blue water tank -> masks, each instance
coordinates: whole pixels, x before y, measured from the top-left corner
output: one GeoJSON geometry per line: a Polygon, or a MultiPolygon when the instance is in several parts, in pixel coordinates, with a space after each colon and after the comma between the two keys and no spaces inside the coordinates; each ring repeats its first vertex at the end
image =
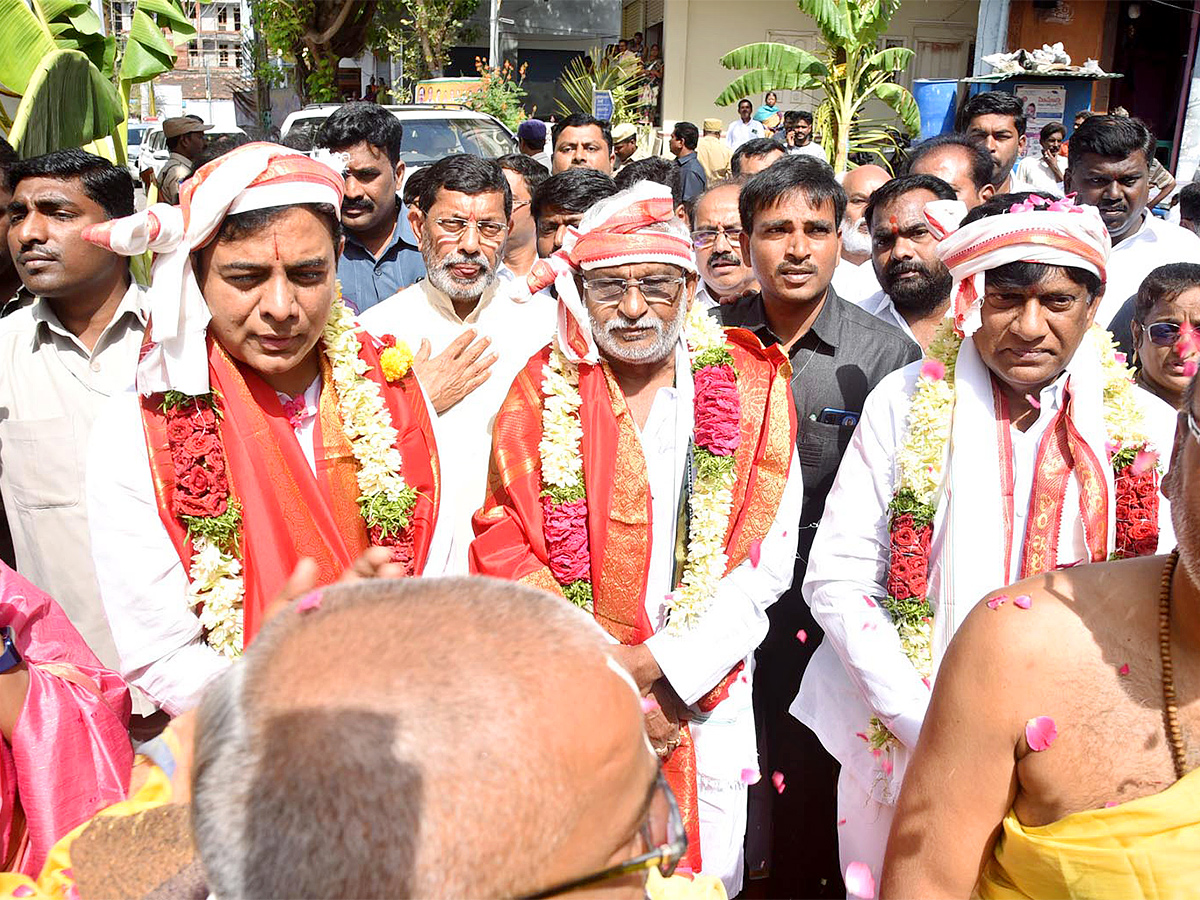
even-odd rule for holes
{"type": "Polygon", "coordinates": [[[914,81],[913,95],[920,112],[920,139],[924,140],[954,130],[958,83],[956,79],[918,79],[914,81]]]}

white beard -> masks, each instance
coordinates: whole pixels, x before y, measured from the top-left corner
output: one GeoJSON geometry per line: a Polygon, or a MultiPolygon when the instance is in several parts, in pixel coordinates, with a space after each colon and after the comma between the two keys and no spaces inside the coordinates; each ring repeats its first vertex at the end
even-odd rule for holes
{"type": "Polygon", "coordinates": [[[856,255],[870,254],[872,247],[871,234],[860,231],[860,226],[865,224],[865,219],[861,217],[855,222],[851,223],[844,217],[840,228],[843,250],[848,253],[856,255]]]}

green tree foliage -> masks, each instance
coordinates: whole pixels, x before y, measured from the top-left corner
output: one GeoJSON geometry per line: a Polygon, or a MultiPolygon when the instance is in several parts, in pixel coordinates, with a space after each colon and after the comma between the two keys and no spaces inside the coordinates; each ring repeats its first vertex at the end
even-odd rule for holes
{"type": "Polygon", "coordinates": [[[413,82],[432,77],[440,77],[449,59],[450,49],[474,36],[466,24],[481,0],[384,0],[371,44],[376,51],[401,56],[406,80],[413,82]]]}
{"type": "Polygon", "coordinates": [[[514,133],[526,116],[523,104],[526,92],[523,86],[527,64],[523,64],[515,73],[511,63],[505,62],[500,68],[490,68],[477,56],[475,63],[480,76],[481,87],[467,95],[463,102],[469,109],[490,114],[499,120],[514,133]]]}
{"type": "Polygon", "coordinates": [[[821,134],[822,143],[838,172],[846,170],[851,152],[873,153],[886,166],[886,153],[896,145],[884,123],[863,118],[864,105],[874,97],[891,107],[898,115],[905,131],[911,136],[919,132],[919,112],[912,94],[895,82],[895,76],[905,69],[915,54],[905,47],[877,50],[876,43],[899,8],[902,0],[797,0],[800,10],[815,19],[824,48],[820,56],[782,43],[755,43],[735,49],[719,60],[726,69],[750,69],[729,85],[714,102],[721,106],[732,104],[742,97],[771,90],[822,90],[825,96],[814,116],[814,129],[821,134]]]}
{"type": "Polygon", "coordinates": [[[617,63],[616,59],[603,51],[599,46],[591,50],[591,58],[594,62],[591,72],[585,68],[582,57],[573,58],[564,69],[560,78],[560,85],[568,97],[567,101],[558,100],[558,110],[563,116],[578,112],[591,114],[593,90],[608,90],[613,92],[614,110],[611,125],[636,122],[640,76],[637,69],[617,63]]]}

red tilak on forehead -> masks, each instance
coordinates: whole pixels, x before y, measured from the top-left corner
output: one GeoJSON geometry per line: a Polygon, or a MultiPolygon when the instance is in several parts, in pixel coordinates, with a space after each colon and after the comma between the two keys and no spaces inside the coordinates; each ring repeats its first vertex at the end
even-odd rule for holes
{"type": "Polygon", "coordinates": [[[891,233],[894,235],[898,234],[899,226],[896,215],[892,215],[889,220],[891,233]]]}
{"type": "Polygon", "coordinates": [[[275,254],[276,261],[280,260],[280,256],[278,242],[278,234],[277,230],[273,230],[273,235],[275,254]]]}

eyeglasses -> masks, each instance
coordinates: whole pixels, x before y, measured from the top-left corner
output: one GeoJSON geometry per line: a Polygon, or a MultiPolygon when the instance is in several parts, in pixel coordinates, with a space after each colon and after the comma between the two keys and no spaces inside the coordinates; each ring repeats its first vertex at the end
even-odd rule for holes
{"type": "MultiPolygon", "coordinates": [[[[990,308],[999,312],[1017,312],[1023,310],[1029,298],[1017,295],[1009,296],[990,294],[985,294],[983,303],[990,308]]],[[[1038,297],[1037,301],[1045,312],[1052,314],[1064,314],[1070,311],[1076,303],[1082,300],[1089,302],[1086,298],[1080,298],[1065,296],[1052,296],[1050,297],[1038,297]]]]}
{"type": "Polygon", "coordinates": [[[452,217],[450,218],[438,218],[434,220],[437,226],[448,235],[456,236],[462,233],[469,225],[473,225],[477,230],[481,241],[489,243],[497,242],[507,229],[507,224],[488,220],[478,221],[452,217]]]}
{"type": "Polygon", "coordinates": [[[601,307],[618,305],[630,289],[637,288],[647,304],[665,305],[674,303],[680,293],[680,288],[687,280],[682,276],[650,276],[643,279],[602,278],[583,281],[585,299],[601,307]]]}
{"type": "Polygon", "coordinates": [[[740,226],[722,227],[718,226],[716,230],[698,230],[691,233],[692,244],[695,249],[705,249],[714,244],[718,236],[723,234],[731,244],[737,244],[743,231],[740,226]]]}
{"type": "Polygon", "coordinates": [[[1181,325],[1170,322],[1156,322],[1147,327],[1146,331],[1152,343],[1158,346],[1172,346],[1178,341],[1181,330],[1181,325]]]}
{"type": "Polygon", "coordinates": [[[521,900],[540,900],[656,867],[664,877],[670,877],[687,850],[688,843],[685,827],[675,798],[661,769],[657,777],[646,818],[641,827],[641,833],[649,850],[625,862],[526,896],[521,900]]]}

